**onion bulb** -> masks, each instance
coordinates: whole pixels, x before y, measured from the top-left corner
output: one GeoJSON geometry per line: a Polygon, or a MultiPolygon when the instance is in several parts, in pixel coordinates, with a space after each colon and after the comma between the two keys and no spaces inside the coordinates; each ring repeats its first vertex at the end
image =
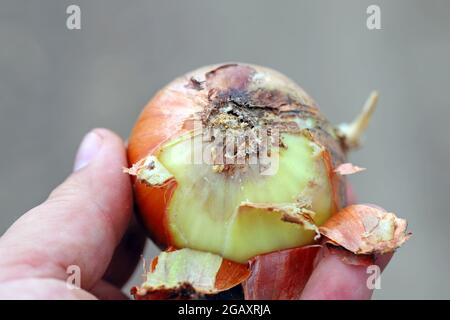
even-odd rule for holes
{"type": "MultiPolygon", "coordinates": [[[[173,293],[176,286],[186,294],[186,283],[199,294],[212,294],[225,290],[246,280],[245,291],[253,298],[259,297],[251,285],[257,277],[251,274],[251,265],[274,263],[273,254],[281,253],[279,261],[290,261],[282,265],[295,265],[292,261],[304,260],[311,270],[318,243],[324,239],[320,229],[332,217],[348,206],[346,175],[363,169],[347,163],[346,152],[357,145],[375,105],[376,95],[371,96],[361,116],[351,125],[335,127],[323,116],[314,100],[294,82],[276,71],[258,66],[239,63],[232,63],[201,68],[174,80],[156,94],[143,110],[129,138],[128,155],[130,167],[124,170],[133,176],[134,193],[140,219],[155,243],[166,252],[152,263],[145,284],[133,292],[141,297],[163,287],[173,293]],[[219,279],[229,279],[227,284],[215,285],[219,279]],[[198,279],[199,268],[203,269],[204,278],[198,279]],[[298,248],[312,248],[306,254],[298,248]],[[225,262],[228,266],[225,276],[222,267],[225,262]],[[175,270],[176,275],[167,273],[171,268],[175,270]],[[242,271],[242,266],[247,266],[248,273],[242,271]],[[169,279],[179,279],[173,284],[169,279]]],[[[295,292],[304,285],[304,278],[293,282],[295,292]]],[[[327,234],[334,233],[326,228],[327,234]]],[[[275,297],[286,297],[280,294],[275,297]]]]}

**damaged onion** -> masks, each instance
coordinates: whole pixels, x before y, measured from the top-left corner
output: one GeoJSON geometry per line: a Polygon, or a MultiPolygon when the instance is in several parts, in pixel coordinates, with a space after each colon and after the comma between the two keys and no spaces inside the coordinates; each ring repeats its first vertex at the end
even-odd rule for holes
{"type": "Polygon", "coordinates": [[[325,239],[333,246],[341,246],[352,254],[369,254],[392,251],[406,240],[406,225],[392,214],[388,215],[346,206],[347,175],[364,169],[347,163],[346,152],[357,146],[375,105],[377,94],[370,97],[361,115],[350,125],[335,127],[322,115],[313,99],[300,87],[280,73],[263,67],[236,63],[201,68],[175,80],[158,92],[143,110],[129,138],[128,157],[131,168],[124,170],[133,176],[134,192],[140,219],[154,241],[164,250],[147,272],[146,281],[132,292],[138,298],[194,297],[215,294],[242,283],[246,298],[287,299],[299,297],[313,266],[319,242],[325,239]],[[338,229],[344,219],[349,230],[338,229]],[[268,295],[267,290],[276,291],[268,295]]]}

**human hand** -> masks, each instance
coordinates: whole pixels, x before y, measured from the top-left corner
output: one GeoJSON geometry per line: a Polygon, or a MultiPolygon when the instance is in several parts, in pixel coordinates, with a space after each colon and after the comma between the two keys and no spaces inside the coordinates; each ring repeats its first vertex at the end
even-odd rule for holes
{"type": "Polygon", "coordinates": [[[104,129],[96,129],[86,135],[79,148],[74,167],[74,172],[59,186],[53,191],[45,202],[29,211],[17,220],[0,239],[0,298],[7,299],[92,299],[96,298],[117,299],[127,298],[119,289],[123,285],[134,270],[144,246],[145,238],[137,226],[132,224],[126,233],[132,217],[132,194],[129,176],[122,174],[122,167],[127,166],[126,154],[123,141],[111,131],[104,129]],[[71,289],[65,284],[68,277],[67,268],[74,265],[80,268],[81,289],[71,289]]]}

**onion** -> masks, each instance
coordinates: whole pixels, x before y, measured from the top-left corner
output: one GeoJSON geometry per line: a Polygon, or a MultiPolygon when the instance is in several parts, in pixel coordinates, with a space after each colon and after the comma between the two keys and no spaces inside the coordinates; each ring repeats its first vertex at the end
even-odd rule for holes
{"type": "MultiPolygon", "coordinates": [[[[148,271],[146,283],[132,292],[138,297],[155,297],[186,296],[193,296],[215,294],[243,282],[245,298],[295,298],[299,296],[313,268],[312,262],[316,255],[318,242],[325,229],[327,235],[339,233],[336,228],[326,226],[328,219],[347,206],[346,192],[347,184],[345,175],[363,170],[346,162],[346,152],[357,145],[375,105],[377,94],[371,96],[362,113],[353,123],[336,128],[322,115],[313,99],[301,88],[283,75],[271,69],[253,65],[234,63],[201,68],[175,80],[159,91],[143,110],[129,138],[128,156],[131,167],[124,170],[133,176],[134,193],[140,219],[148,231],[150,236],[165,251],[152,265],[157,266],[148,271]],[[266,284],[276,291],[288,286],[288,293],[275,292],[272,296],[264,295],[266,284]],[[283,276],[271,280],[269,269],[277,267],[283,276]],[[159,270],[172,270],[180,270],[176,276],[159,270]],[[199,280],[193,276],[200,272],[207,276],[199,280]],[[300,267],[305,271],[300,274],[292,274],[300,267]],[[226,260],[226,272],[219,266],[226,260]],[[176,283],[169,282],[175,277],[176,283]]],[[[332,237],[327,243],[337,246],[342,245],[332,237]]],[[[395,233],[397,237],[405,234],[406,228],[395,233]]],[[[370,246],[365,248],[364,254],[371,254],[370,246]]],[[[361,216],[346,214],[354,220],[361,216]]],[[[397,241],[392,241],[390,248],[396,247],[397,241]]],[[[360,227],[355,236],[361,237],[360,227]]]]}

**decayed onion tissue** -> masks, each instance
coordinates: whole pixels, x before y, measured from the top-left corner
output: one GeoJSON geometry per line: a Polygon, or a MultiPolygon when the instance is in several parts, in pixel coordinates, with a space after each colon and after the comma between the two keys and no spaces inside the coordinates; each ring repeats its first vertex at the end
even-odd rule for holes
{"type": "Polygon", "coordinates": [[[326,252],[337,255],[346,263],[360,265],[371,264],[375,256],[394,251],[410,238],[406,221],[376,206],[349,203],[347,176],[366,170],[347,161],[348,151],[361,146],[361,139],[378,100],[376,91],[370,95],[360,114],[352,123],[334,126],[323,116],[314,100],[292,80],[271,69],[247,64],[234,63],[201,68],[176,79],[156,94],[142,112],[129,138],[128,155],[130,167],[123,170],[133,178],[134,193],[140,219],[152,239],[164,251],[145,268],[145,281],[131,291],[136,299],[197,299],[223,294],[225,298],[266,299],[298,299],[318,260],[326,252]]]}

